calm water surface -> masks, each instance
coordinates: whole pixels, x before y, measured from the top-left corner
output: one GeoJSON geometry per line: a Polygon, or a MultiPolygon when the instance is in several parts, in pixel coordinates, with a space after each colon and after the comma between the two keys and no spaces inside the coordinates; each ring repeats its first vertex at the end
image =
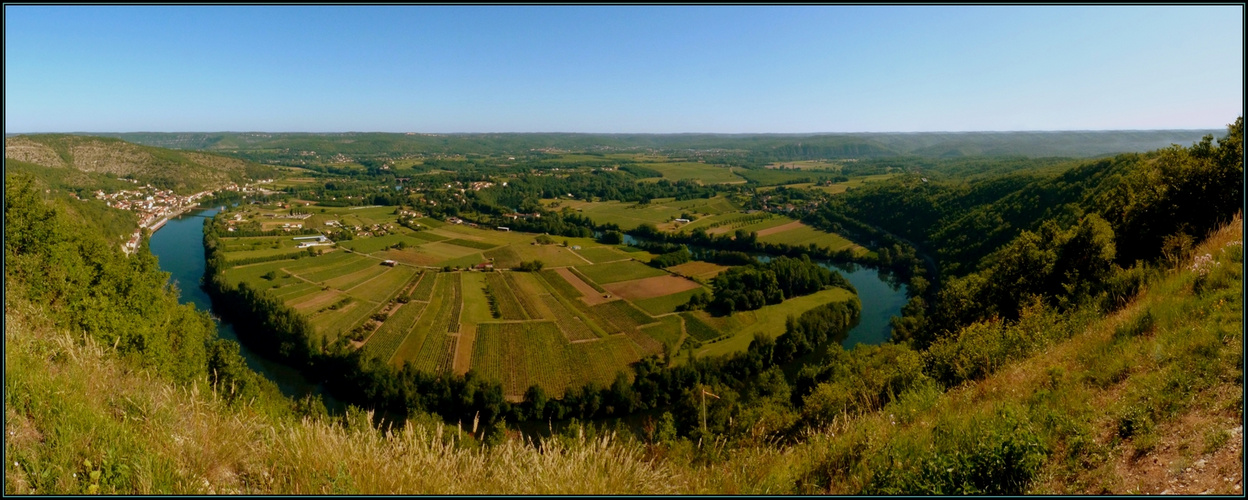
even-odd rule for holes
{"type": "MultiPolygon", "coordinates": [[[[200,284],[206,265],[203,243],[203,222],[220,210],[215,208],[192,211],[171,220],[151,237],[150,246],[152,253],[158,258],[161,269],[171,274],[171,281],[178,286],[181,302],[194,304],[202,310],[211,312],[216,320],[219,336],[238,342],[239,338],[232,324],[220,319],[220,314],[213,310],[212,302],[200,284]]],[[[843,345],[850,349],[857,343],[879,344],[889,341],[891,330],[889,321],[892,316],[898,316],[907,299],[905,285],[893,286],[882,279],[877,271],[862,266],[852,270],[825,262],[823,266],[840,272],[857,288],[862,307],[860,324],[850,331],[843,345]]],[[[310,383],[300,372],[279,362],[263,357],[239,341],[241,354],[251,368],[276,383],[285,395],[298,398],[310,394],[319,394],[331,410],[341,409],[341,404],[325,392],[323,385],[310,383]]],[[[626,235],[626,243],[633,238],[626,235]]],[[[760,256],[760,260],[766,260],[768,256],[760,256]]]]}
{"type": "MultiPolygon", "coordinates": [[[[219,337],[239,342],[239,338],[232,324],[221,319],[219,313],[213,309],[210,298],[200,285],[206,266],[205,252],[203,246],[203,225],[205,220],[217,213],[219,208],[192,211],[171,220],[155,233],[150,240],[150,250],[159,260],[160,268],[171,274],[170,280],[178,286],[181,303],[194,303],[197,308],[210,312],[215,317],[219,337]]],[[[251,368],[277,384],[285,395],[297,398],[310,394],[319,394],[332,411],[341,405],[325,392],[322,385],[309,382],[299,371],[273,360],[263,357],[240,342],[240,353],[251,368]]]]}
{"type": "MultiPolygon", "coordinates": [[[[859,343],[874,345],[888,342],[891,337],[890,319],[894,316],[900,316],[902,307],[907,303],[907,287],[903,283],[895,286],[885,281],[876,270],[860,266],[843,266],[815,259],[824,267],[841,273],[857,290],[862,307],[859,324],[849,332],[842,344],[847,350],[859,343]]],[[[639,240],[630,235],[624,235],[624,243],[629,244],[636,244],[639,240]]],[[[772,257],[762,254],[754,254],[761,262],[769,261],[772,257]]]]}

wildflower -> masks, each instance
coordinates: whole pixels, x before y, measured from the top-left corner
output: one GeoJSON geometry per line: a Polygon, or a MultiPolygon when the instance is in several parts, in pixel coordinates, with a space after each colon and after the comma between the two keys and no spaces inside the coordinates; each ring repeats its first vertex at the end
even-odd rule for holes
{"type": "Polygon", "coordinates": [[[1192,265],[1188,266],[1187,269],[1200,275],[1201,276],[1206,276],[1212,268],[1220,266],[1220,262],[1214,261],[1211,254],[1206,253],[1206,254],[1195,257],[1192,265]]]}

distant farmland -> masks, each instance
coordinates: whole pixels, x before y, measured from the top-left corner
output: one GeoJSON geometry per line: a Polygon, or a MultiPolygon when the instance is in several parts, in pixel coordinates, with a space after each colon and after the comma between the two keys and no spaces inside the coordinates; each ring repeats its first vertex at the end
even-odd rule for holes
{"type": "MultiPolygon", "coordinates": [[[[677,353],[685,345],[701,346],[698,354],[743,350],[755,331],[781,334],[785,315],[799,313],[818,300],[843,300],[847,293],[834,290],[717,320],[674,311],[695,293],[710,292],[704,285],[668,271],[645,265],[651,254],[582,238],[556,238],[564,244],[536,245],[535,234],[478,228],[417,218],[424,230],[416,231],[400,226],[393,206],[358,209],[329,208],[306,219],[310,227],[359,226],[362,236],[313,249],[312,254],[300,250],[293,236],[223,237],[227,262],[263,260],[226,269],[224,277],[266,291],[309,318],[317,334],[330,343],[345,338],[365,355],[399,367],[406,363],[429,373],[463,373],[470,369],[503,384],[507,398],[517,400],[534,384],[553,394],[591,382],[608,385],[618,372],[631,373],[628,365],[645,357],[677,353]],[[507,268],[529,260],[541,260],[548,267],[537,273],[513,272],[507,268]],[[472,272],[465,269],[481,262],[494,262],[497,272],[472,272]]],[[[636,220],[660,221],[689,211],[713,219],[723,213],[719,226],[777,228],[764,237],[835,244],[835,234],[817,232],[770,214],[743,214],[725,198],[656,201],[653,207],[621,210],[636,220]]],[[[694,261],[673,270],[705,280],[727,267],[694,261]]],[[[597,218],[623,208],[617,203],[578,204],[597,218]]],[[[279,211],[242,207],[236,212],[257,219],[279,216],[279,211]]]]}

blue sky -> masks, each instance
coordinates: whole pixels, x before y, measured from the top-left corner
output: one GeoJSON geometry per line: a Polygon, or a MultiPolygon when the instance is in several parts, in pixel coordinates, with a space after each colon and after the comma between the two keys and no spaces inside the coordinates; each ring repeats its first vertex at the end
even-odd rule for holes
{"type": "Polygon", "coordinates": [[[1047,7],[792,6],[786,7],[493,6],[109,7],[5,6],[5,132],[272,131],[715,133],[759,133],[1222,128],[1243,113],[1243,7],[1047,7]]]}

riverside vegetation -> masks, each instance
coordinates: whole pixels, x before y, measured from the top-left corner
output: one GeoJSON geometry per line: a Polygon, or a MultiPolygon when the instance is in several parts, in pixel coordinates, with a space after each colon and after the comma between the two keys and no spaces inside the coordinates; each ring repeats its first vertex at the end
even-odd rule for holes
{"type": "MultiPolygon", "coordinates": [[[[827,247],[772,246],[773,250],[874,263],[910,285],[911,301],[894,325],[894,343],[845,349],[827,338],[854,322],[854,300],[793,316],[780,337],[759,336],[740,354],[672,363],[661,356],[642,358],[604,388],[588,385],[555,399],[529,390],[521,402],[508,401],[498,381],[363,362],[345,343],[317,342],[305,318],[268,294],[236,286],[237,310],[281,335],[268,341],[273,352],[310,364],[360,395],[343,415],[329,415],[316,399],[290,400],[245,366],[232,343],[216,340],[208,317],[178,302],[146,248],[127,258],[83,218],[88,206],[45,190],[38,179],[6,174],[5,487],[8,493],[865,493],[976,493],[1235,492],[1242,484],[1242,218],[1242,118],[1221,139],[1153,152],[1063,163],[1001,175],[934,177],[925,183],[909,172],[834,195],[814,188],[774,188],[767,203],[791,204],[806,225],[848,235],[872,251],[840,253],[827,247]],[[522,420],[548,428],[549,433],[513,433],[522,420]],[[708,400],[705,431],[699,410],[702,388],[720,397],[708,400]]],[[[629,230],[664,245],[722,240],[717,252],[765,251],[768,244],[749,232],[719,235],[643,225],[629,230]]],[[[427,195],[472,217],[498,216],[486,188],[460,202],[448,193],[427,195]]],[[[571,213],[544,212],[548,233],[618,230],[571,213]]],[[[497,314],[527,315],[524,304],[503,297],[497,314]]],[[[766,268],[746,266],[723,277],[727,284],[766,268]]],[[[591,265],[577,272],[597,284],[591,265]]],[[[756,192],[745,203],[763,203],[756,192]]]]}

